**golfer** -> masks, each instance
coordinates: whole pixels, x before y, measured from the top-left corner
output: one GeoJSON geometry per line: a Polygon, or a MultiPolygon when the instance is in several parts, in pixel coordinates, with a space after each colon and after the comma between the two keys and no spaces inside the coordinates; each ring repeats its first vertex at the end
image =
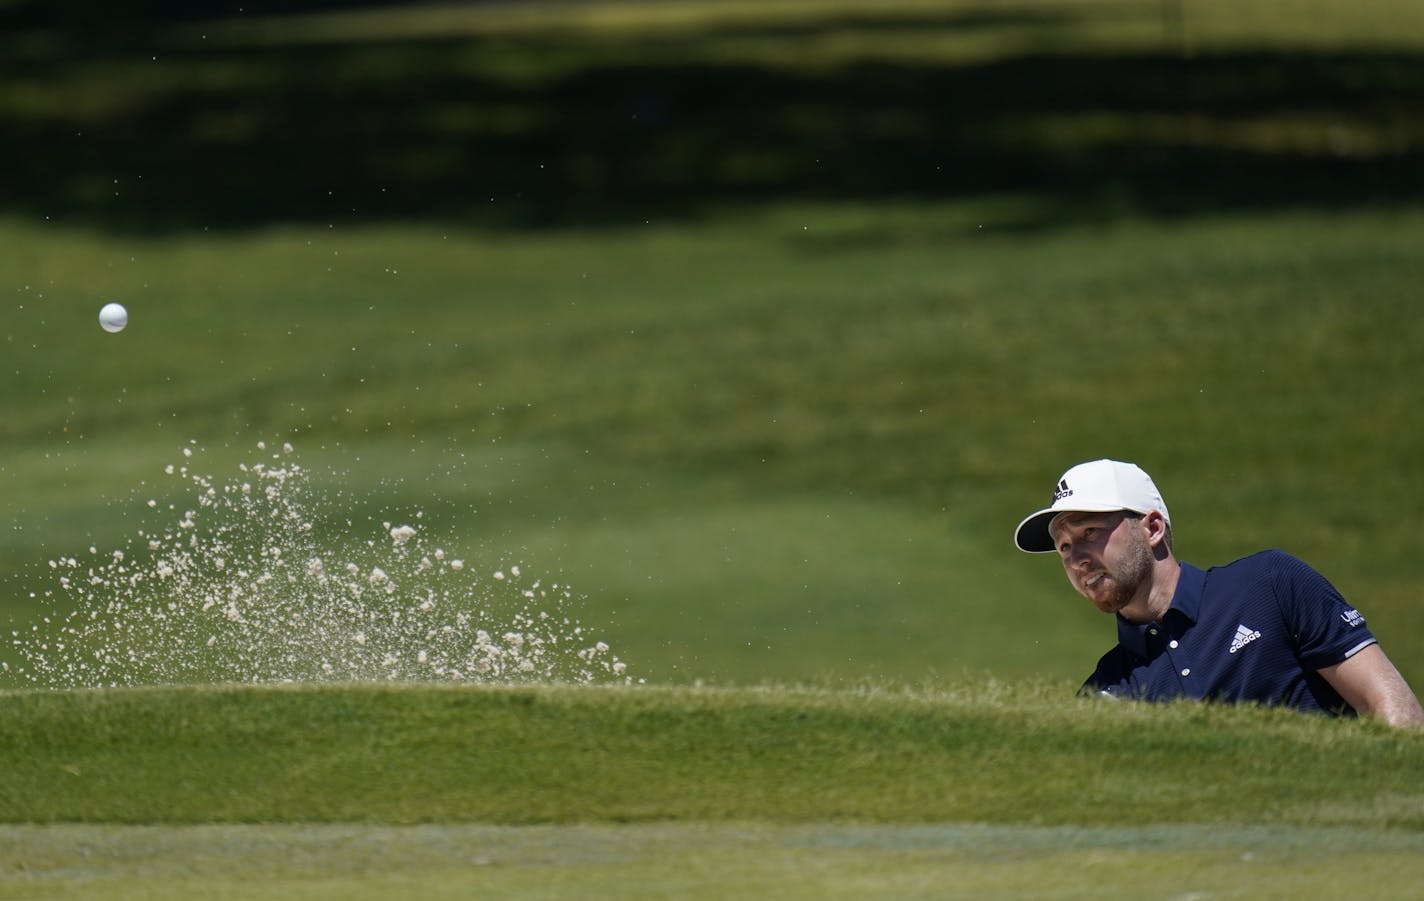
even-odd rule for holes
{"type": "Polygon", "coordinates": [[[1226,565],[1202,570],[1174,558],[1169,511],[1151,477],[1135,464],[1103,459],[1074,466],[1057,481],[1052,505],[1025,518],[1014,533],[1017,546],[1028,553],[1058,553],[1070,584],[1102,612],[1116,615],[1118,644],[1102,658],[1082,690],[1117,697],[1154,701],[1189,698],[1288,706],[1304,711],[1376,717],[1394,726],[1424,727],[1424,708],[1368,630],[1363,615],[1346,602],[1325,578],[1299,559],[1276,549],[1260,552],[1226,565]]]}

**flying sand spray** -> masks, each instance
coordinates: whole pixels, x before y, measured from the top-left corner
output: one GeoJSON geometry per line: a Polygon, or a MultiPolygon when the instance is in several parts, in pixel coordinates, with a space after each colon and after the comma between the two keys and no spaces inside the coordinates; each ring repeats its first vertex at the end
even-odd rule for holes
{"type": "Polygon", "coordinates": [[[5,676],[33,686],[55,688],[214,682],[430,681],[447,682],[631,682],[626,665],[567,612],[576,600],[570,587],[534,579],[510,565],[482,579],[464,561],[431,544],[415,524],[384,522],[377,537],[323,545],[307,473],[284,444],[280,454],[238,467],[239,474],[226,482],[190,470],[193,447],[183,448],[184,462],[166,467],[167,475],[186,481],[196,493],[166,528],[142,530],[127,549],[48,561],[59,586],[44,594],[68,614],[12,632],[12,647],[23,662],[3,665],[5,676]]]}

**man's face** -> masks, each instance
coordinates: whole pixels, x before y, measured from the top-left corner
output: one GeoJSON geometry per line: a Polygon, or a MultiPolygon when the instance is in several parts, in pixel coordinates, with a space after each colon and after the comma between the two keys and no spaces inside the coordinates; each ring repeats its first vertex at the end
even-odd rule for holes
{"type": "Polygon", "coordinates": [[[1145,603],[1152,573],[1153,553],[1140,527],[1141,520],[1128,517],[1122,511],[1107,513],[1071,513],[1058,516],[1049,527],[1068,578],[1073,587],[1104,613],[1119,613],[1139,596],[1145,603]]]}

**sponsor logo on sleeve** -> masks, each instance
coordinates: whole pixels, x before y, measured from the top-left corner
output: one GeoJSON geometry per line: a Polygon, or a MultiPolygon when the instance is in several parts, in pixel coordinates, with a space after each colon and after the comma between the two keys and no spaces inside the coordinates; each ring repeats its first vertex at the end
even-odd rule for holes
{"type": "Polygon", "coordinates": [[[1365,619],[1361,613],[1355,609],[1350,609],[1340,614],[1340,617],[1345,624],[1350,627],[1357,627],[1365,624],[1365,619]]]}

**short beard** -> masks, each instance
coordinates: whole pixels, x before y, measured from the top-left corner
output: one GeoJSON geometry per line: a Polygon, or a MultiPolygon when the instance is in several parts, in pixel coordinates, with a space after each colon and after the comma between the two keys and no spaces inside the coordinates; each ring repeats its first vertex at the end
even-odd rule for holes
{"type": "Polygon", "coordinates": [[[1117,571],[1113,573],[1112,609],[1121,609],[1131,603],[1143,584],[1150,578],[1154,561],[1152,549],[1138,530],[1134,528],[1130,530],[1131,542],[1128,555],[1122,561],[1117,571]]]}

